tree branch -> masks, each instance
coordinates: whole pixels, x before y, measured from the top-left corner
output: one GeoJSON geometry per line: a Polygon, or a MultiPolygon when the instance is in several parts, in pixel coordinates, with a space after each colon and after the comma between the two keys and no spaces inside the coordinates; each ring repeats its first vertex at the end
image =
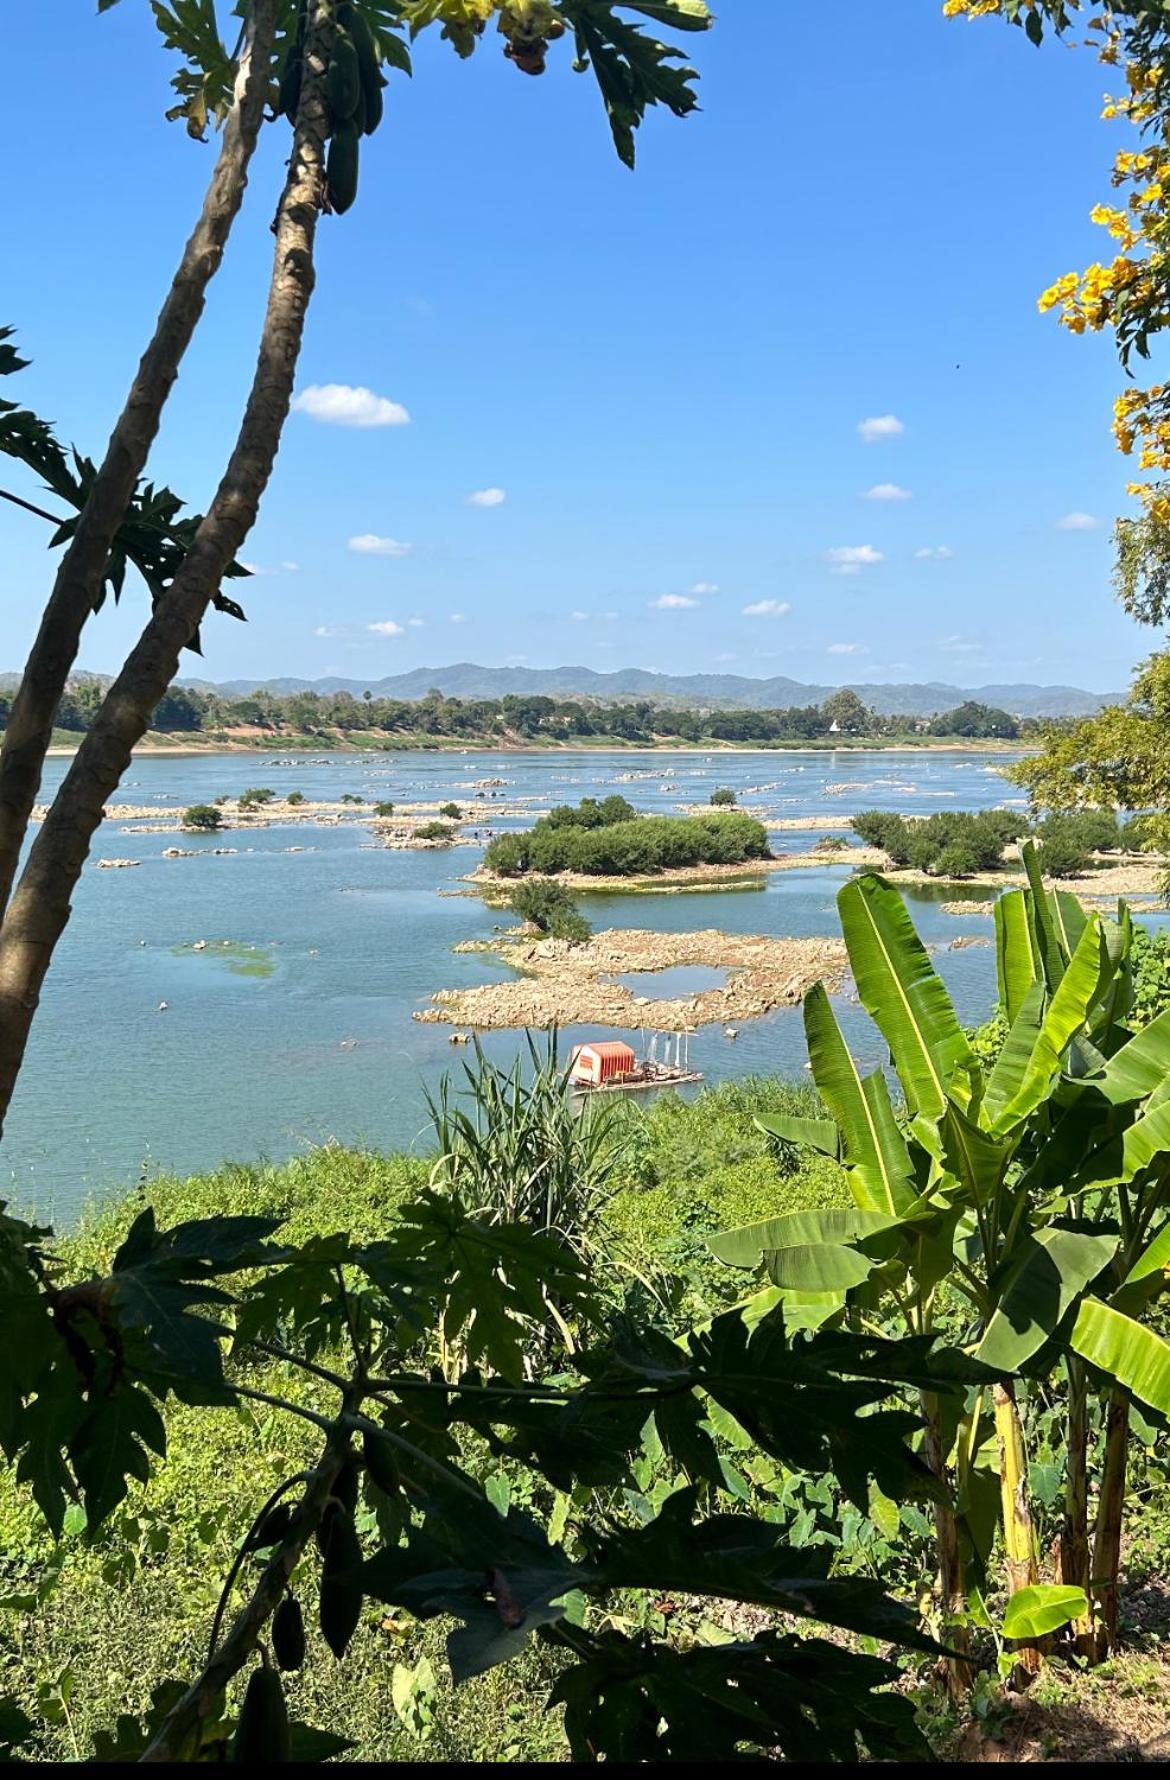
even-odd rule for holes
{"type": "Polygon", "coordinates": [[[118,784],[158,702],[177,672],[179,659],[252,526],[273,466],[290,405],[307,310],[314,284],[313,247],[324,194],[324,145],[328,129],[325,77],[336,28],[331,7],[318,0],[305,55],[305,72],[288,176],[277,213],[275,257],[257,367],[237,441],[217,492],[184,560],[107,694],[71,765],[35,841],[0,930],[0,1122],[7,1112],[46,971],[71,911],[71,897],[108,798],[118,784]]]}
{"type": "Polygon", "coordinates": [[[241,204],[267,98],[279,0],[254,0],[232,109],[224,128],[222,144],[199,221],[189,240],[73,536],[62,559],[8,721],[0,754],[0,915],[7,905],[51,738],[55,713],[78,653],[82,629],[95,608],[111,547],[131,502],[181,362],[203,312],[207,288],[220,265],[230,231],[241,204]]]}

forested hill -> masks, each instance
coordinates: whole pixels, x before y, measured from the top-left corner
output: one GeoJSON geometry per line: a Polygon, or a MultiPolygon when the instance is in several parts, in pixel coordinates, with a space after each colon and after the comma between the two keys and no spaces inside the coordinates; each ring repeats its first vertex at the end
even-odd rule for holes
{"type": "MultiPolygon", "coordinates": [[[[705,708],[782,709],[823,704],[839,687],[802,683],[786,677],[757,679],[728,674],[669,675],[631,668],[603,674],[579,665],[554,668],[490,667],[461,663],[443,667],[426,667],[372,681],[328,677],[313,681],[297,678],[231,681],[220,684],[188,679],[183,683],[230,698],[259,690],[280,696],[310,690],[324,695],[347,691],[360,698],[368,689],[376,699],[418,700],[434,689],[450,699],[500,699],[509,695],[541,695],[560,699],[579,697],[611,703],[632,699],[705,708]]],[[[1089,715],[1108,703],[1120,702],[1119,694],[1090,692],[1080,688],[1023,683],[964,688],[938,682],[877,685],[850,683],[867,707],[882,715],[933,716],[970,700],[1009,711],[1015,716],[1051,717],[1089,715]]]]}

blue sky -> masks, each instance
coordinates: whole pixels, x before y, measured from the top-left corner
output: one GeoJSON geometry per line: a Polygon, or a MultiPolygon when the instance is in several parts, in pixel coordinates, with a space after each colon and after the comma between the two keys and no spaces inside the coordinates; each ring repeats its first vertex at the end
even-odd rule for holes
{"type": "MultiPolygon", "coordinates": [[[[815,30],[821,10],[783,0],[724,0],[715,31],[687,41],[702,72],[700,116],[651,116],[633,176],[614,157],[592,78],[574,76],[563,53],[540,81],[516,73],[491,35],[467,64],[430,34],[417,47],[415,80],[394,79],[382,131],[364,146],[358,204],[320,227],[319,283],[301,365],[300,396],[247,557],[264,572],[242,587],[249,625],[214,618],[192,672],[216,679],[338,673],[361,679],[459,660],[782,674],[805,680],[1065,681],[1112,691],[1153,643],[1111,600],[1109,528],[1128,475],[1107,430],[1120,375],[1108,341],[1072,339],[1036,312],[1035,295],[1057,275],[1105,251],[1087,212],[1101,198],[1122,127],[1097,121],[1106,74],[1087,51],[1032,47],[997,21],[945,23],[938,0],[836,0],[831,33],[815,30]],[[332,384],[378,398],[308,395],[332,384]]],[[[6,313],[32,363],[18,393],[91,453],[105,440],[201,197],[214,154],[163,121],[169,67],[143,0],[96,18],[93,0],[54,0],[61,26],[48,61],[42,8],[19,8],[5,26],[12,68],[52,68],[52,129],[42,80],[10,83],[5,123],[13,157],[6,200],[6,313]]],[[[230,447],[254,362],[286,130],[268,129],[244,210],[166,418],[150,472],[205,506],[230,447]]],[[[52,573],[37,520],[0,510],[0,667],[23,662],[52,573]]],[[[146,595],[132,587],[87,632],[82,664],[112,670],[142,623],[146,595]]],[[[32,480],[9,468],[5,483],[35,498],[32,480]]]]}

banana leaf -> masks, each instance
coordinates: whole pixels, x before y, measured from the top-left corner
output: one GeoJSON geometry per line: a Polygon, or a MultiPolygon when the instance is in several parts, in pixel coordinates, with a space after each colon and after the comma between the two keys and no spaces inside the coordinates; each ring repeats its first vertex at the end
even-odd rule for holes
{"type": "Polygon", "coordinates": [[[1025,1237],[1001,1291],[999,1303],[976,1350],[976,1359],[1003,1372],[1013,1373],[1046,1343],[1075,1303],[1112,1259],[1117,1247],[1117,1236],[1053,1228],[1025,1237]]]}
{"type": "Polygon", "coordinates": [[[895,1215],[851,1207],[790,1213],[712,1236],[707,1244],[716,1259],[733,1266],[755,1267],[767,1252],[809,1245],[844,1244],[853,1239],[896,1227],[901,1220],[895,1215]]]}
{"type": "Polygon", "coordinates": [[[1015,1022],[1029,993],[1037,983],[1043,984],[1042,965],[1031,902],[1028,893],[1017,888],[999,897],[994,906],[997,948],[997,967],[1000,1005],[1010,1024],[1015,1022]]]}
{"type": "Polygon", "coordinates": [[[819,983],[810,990],[804,1001],[804,1017],[810,1060],[816,1085],[840,1129],[842,1155],[855,1201],[862,1209],[896,1213],[904,1210],[915,1200],[910,1153],[895,1118],[884,1076],[878,1070],[863,1081],[843,1038],[826,991],[819,983]]]}
{"type": "Polygon", "coordinates": [[[840,1158],[840,1132],[833,1120],[824,1120],[777,1114],[756,1116],[754,1122],[758,1129],[781,1140],[815,1150],[835,1160],[840,1158]]]}
{"type": "Polygon", "coordinates": [[[963,1074],[974,1058],[947,992],[917,934],[899,892],[877,874],[867,874],[847,884],[838,895],[838,906],[851,966],[862,1003],[885,1037],[911,1113],[932,1120],[942,1115],[949,1092],[965,1106],[971,1092],[963,1074]]]}
{"type": "Polygon", "coordinates": [[[1152,1330],[1096,1298],[1088,1298],[1080,1306],[1071,1337],[1071,1346],[1087,1362],[1114,1380],[1125,1390],[1164,1415],[1170,1415],[1170,1345],[1152,1330]]]}

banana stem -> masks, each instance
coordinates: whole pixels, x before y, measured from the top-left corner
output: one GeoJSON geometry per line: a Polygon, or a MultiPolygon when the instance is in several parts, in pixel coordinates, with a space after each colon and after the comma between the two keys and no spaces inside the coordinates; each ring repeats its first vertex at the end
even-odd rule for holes
{"type": "Polygon", "coordinates": [[[1119,1578],[1122,1528],[1126,1490],[1129,1429],[1129,1406],[1119,1393],[1111,1393],[1107,1401],[1104,1460],[1094,1542],[1092,1578],[1099,1605],[1094,1657],[1097,1662],[1105,1660],[1117,1644],[1119,1607],[1119,1578]]]}
{"type": "MultiPolygon", "coordinates": [[[[965,1660],[969,1645],[969,1631],[965,1623],[966,1593],[963,1556],[957,1516],[949,1501],[934,1503],[935,1534],[942,1637],[959,1655],[944,1659],[941,1675],[952,1698],[959,1702],[970,1692],[974,1677],[970,1662],[965,1660]]],[[[949,1487],[945,1452],[943,1446],[940,1403],[937,1394],[922,1392],[921,1399],[925,1436],[924,1447],[927,1463],[936,1476],[949,1487]]]]}
{"type": "MultiPolygon", "coordinates": [[[[993,1389],[994,1416],[1000,1464],[1002,1524],[1009,1596],[1037,1582],[1035,1540],[1028,1493],[1027,1462],[1022,1429],[1013,1385],[996,1385],[993,1389]]],[[[1038,1643],[1021,1641],[1014,1649],[1017,1659],[1017,1685],[1026,1685],[1041,1667],[1041,1650],[1038,1643]]]]}
{"type": "MultiPolygon", "coordinates": [[[[1060,1578],[1063,1583],[1090,1591],[1088,1488],[1088,1392],[1083,1364],[1073,1355],[1067,1359],[1068,1403],[1066,1426],[1066,1481],[1065,1508],[1059,1547],[1060,1578]]],[[[1094,1646],[1094,1617],[1091,1604],[1088,1612],[1073,1623],[1073,1637],[1076,1654],[1087,1659],[1092,1657],[1094,1646]]]]}

